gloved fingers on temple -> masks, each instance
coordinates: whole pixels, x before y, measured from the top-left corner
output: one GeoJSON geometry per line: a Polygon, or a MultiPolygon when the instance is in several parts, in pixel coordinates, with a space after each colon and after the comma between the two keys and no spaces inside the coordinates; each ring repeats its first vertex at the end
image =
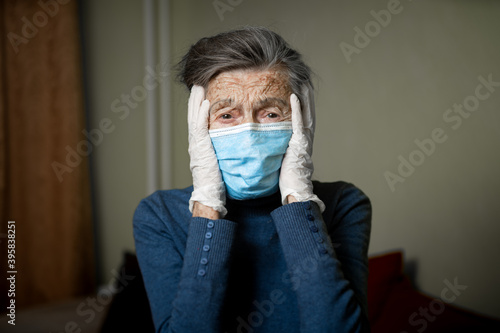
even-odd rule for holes
{"type": "Polygon", "coordinates": [[[204,130],[206,129],[208,132],[209,113],[210,103],[208,100],[204,100],[201,105],[198,114],[199,120],[198,118],[198,123],[200,127],[204,130]]]}
{"type": "Polygon", "coordinates": [[[191,90],[191,92],[188,103],[188,122],[190,125],[194,122],[196,122],[197,117],[199,112],[198,112],[201,104],[204,98],[205,93],[203,87],[196,85],[194,85],[191,90]]]}
{"type": "Polygon", "coordinates": [[[301,133],[303,128],[303,121],[301,111],[300,103],[298,98],[295,94],[291,94],[290,100],[292,112],[292,123],[293,133],[301,133]]]}
{"type": "Polygon", "coordinates": [[[304,84],[302,87],[301,92],[304,100],[303,101],[302,114],[303,112],[303,124],[304,128],[309,129],[314,133],[315,127],[315,111],[314,92],[312,86],[309,84],[304,84]]]}

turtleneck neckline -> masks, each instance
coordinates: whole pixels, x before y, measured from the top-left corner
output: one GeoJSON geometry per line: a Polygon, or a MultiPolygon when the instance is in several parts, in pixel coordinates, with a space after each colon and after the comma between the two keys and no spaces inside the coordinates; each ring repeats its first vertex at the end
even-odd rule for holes
{"type": "Polygon", "coordinates": [[[281,194],[279,190],[271,195],[259,198],[243,200],[238,200],[227,197],[226,203],[226,207],[230,210],[238,210],[239,208],[243,209],[252,208],[262,209],[266,210],[268,209],[272,210],[280,206],[281,206],[281,194]]]}

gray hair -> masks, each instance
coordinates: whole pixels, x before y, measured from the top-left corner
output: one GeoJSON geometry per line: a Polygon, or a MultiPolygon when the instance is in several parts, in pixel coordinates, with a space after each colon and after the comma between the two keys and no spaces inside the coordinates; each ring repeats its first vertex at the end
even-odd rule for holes
{"type": "Polygon", "coordinates": [[[221,33],[211,37],[203,38],[193,45],[178,64],[179,72],[178,79],[190,89],[196,84],[207,88],[209,81],[220,73],[233,70],[246,69],[266,70],[271,69],[282,69],[288,74],[290,87],[300,100],[304,101],[301,88],[307,83],[312,88],[311,77],[311,70],[302,60],[301,54],[290,47],[284,39],[276,33],[266,28],[260,27],[244,27],[246,28],[221,33]]]}

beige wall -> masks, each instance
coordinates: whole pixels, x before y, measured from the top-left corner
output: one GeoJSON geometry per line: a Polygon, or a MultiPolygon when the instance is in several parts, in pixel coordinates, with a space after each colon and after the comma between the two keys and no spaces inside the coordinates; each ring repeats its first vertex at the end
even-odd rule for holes
{"type": "MultiPolygon", "coordinates": [[[[315,178],[323,181],[346,180],[355,183],[371,197],[374,209],[370,254],[401,248],[405,250],[407,260],[415,262],[417,287],[439,297],[446,279],[468,286],[454,303],[487,314],[500,317],[500,288],[495,287],[500,275],[496,257],[500,250],[500,204],[499,150],[500,134],[500,87],[495,87],[492,93],[480,87],[479,93],[490,93],[466,119],[454,130],[455,120],[446,122],[443,117],[455,103],[471,102],[481,75],[500,83],[500,43],[498,38],[500,3],[492,1],[403,1],[392,10],[391,21],[375,33],[366,47],[360,48],[348,64],[340,46],[342,42],[354,45],[355,27],[361,28],[374,19],[370,12],[387,9],[389,1],[308,1],[220,0],[235,5],[220,18],[211,1],[171,0],[172,55],[176,61],[198,38],[243,25],[265,25],[278,32],[300,51],[316,73],[317,129],[314,158],[316,169],[315,178]],[[421,163],[403,182],[396,183],[392,192],[384,175],[388,171],[397,175],[400,155],[407,160],[411,156],[421,163]],[[434,151],[420,161],[415,140],[427,140],[438,128],[442,130],[434,151]]],[[[100,242],[103,259],[103,272],[108,272],[119,263],[119,253],[125,248],[133,249],[130,227],[133,209],[145,191],[144,160],[144,121],[141,105],[136,114],[119,123],[94,155],[100,242]]],[[[110,114],[110,102],[140,82],[143,69],[142,53],[141,7],[138,1],[94,2],[89,5],[89,54],[93,122],[110,114]]],[[[187,93],[183,87],[173,84],[172,103],[173,173],[174,187],[186,187],[192,182],[188,166],[186,111],[187,93]]]]}
{"type": "MultiPolygon", "coordinates": [[[[130,101],[138,105],[126,116],[123,112],[113,112],[112,105],[116,99],[121,100],[122,94],[130,95],[133,88],[143,83],[144,71],[142,16],[142,5],[140,1],[127,1],[111,0],[104,1],[92,0],[83,2],[86,48],[86,54],[90,120],[90,128],[98,128],[101,120],[107,118],[114,122],[114,131],[106,135],[90,156],[91,160],[96,219],[99,260],[100,282],[107,283],[112,277],[111,271],[118,268],[122,260],[123,250],[134,250],[132,230],[132,215],[139,201],[146,193],[145,118],[144,119],[145,102],[130,101]]],[[[120,107],[126,105],[121,102],[114,107],[120,107]]]]}

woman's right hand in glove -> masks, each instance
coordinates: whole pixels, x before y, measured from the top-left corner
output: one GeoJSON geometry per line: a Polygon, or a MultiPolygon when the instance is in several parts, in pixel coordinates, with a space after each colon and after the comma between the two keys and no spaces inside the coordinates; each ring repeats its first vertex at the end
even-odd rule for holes
{"type": "Polygon", "coordinates": [[[205,92],[203,87],[194,85],[192,88],[188,104],[189,153],[190,157],[190,168],[193,179],[193,191],[189,203],[189,209],[193,213],[193,217],[204,217],[212,219],[216,219],[224,217],[227,213],[225,206],[226,195],[225,192],[225,185],[222,178],[217,159],[208,131],[209,125],[209,114],[210,102],[205,99],[205,92]]]}

